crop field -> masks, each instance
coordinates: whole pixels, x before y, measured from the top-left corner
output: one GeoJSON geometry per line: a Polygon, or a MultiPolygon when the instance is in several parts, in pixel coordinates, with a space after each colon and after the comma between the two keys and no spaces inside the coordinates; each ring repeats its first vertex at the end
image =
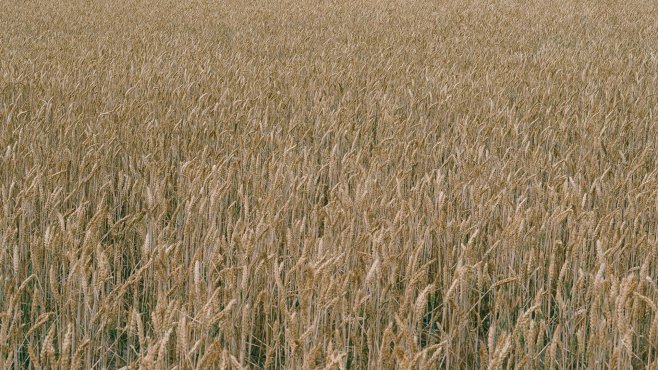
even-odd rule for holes
{"type": "Polygon", "coordinates": [[[658,369],[658,3],[654,0],[491,0],[267,0],[263,1],[159,0],[0,0],[0,369],[212,369],[658,369]]]}

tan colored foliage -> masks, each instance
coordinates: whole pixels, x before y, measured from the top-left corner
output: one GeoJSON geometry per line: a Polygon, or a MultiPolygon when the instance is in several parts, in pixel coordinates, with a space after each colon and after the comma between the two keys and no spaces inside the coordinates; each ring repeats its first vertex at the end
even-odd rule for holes
{"type": "Polygon", "coordinates": [[[658,3],[654,1],[517,1],[339,0],[197,1],[0,0],[0,368],[341,368],[487,368],[491,369],[658,368],[658,3]]]}

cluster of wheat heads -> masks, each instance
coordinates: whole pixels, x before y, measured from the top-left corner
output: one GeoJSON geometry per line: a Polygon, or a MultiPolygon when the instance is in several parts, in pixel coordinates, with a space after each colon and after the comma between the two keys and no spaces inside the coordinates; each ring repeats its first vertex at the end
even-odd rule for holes
{"type": "Polygon", "coordinates": [[[658,4],[654,1],[422,1],[363,0],[353,1],[201,1],[0,0],[0,368],[263,368],[267,369],[502,368],[658,368],[658,164],[658,4]]]}

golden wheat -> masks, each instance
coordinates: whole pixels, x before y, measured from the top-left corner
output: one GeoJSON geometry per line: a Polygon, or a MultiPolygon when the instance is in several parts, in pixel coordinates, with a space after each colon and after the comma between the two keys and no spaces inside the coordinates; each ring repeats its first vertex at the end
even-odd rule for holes
{"type": "Polygon", "coordinates": [[[486,368],[490,369],[657,368],[658,359],[658,4],[654,1],[522,1],[332,0],[302,1],[46,0],[0,2],[0,368],[258,368],[277,369],[486,368]]]}

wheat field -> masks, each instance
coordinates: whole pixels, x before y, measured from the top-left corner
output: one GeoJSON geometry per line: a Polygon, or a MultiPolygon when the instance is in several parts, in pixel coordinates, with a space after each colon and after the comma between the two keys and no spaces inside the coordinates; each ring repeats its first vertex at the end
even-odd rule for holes
{"type": "Polygon", "coordinates": [[[0,369],[100,369],[121,368],[176,369],[658,369],[658,1],[379,0],[255,1],[93,0],[0,1],[0,369]]]}

